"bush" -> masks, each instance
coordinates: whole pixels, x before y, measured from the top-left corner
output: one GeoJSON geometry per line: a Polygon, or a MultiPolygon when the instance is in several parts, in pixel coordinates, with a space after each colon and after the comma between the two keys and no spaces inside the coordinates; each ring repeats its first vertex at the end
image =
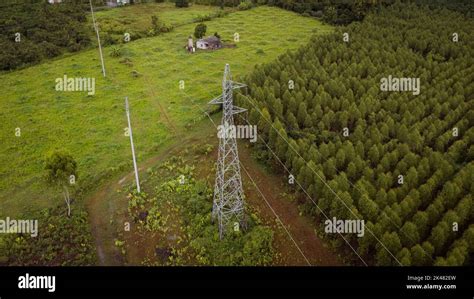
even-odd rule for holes
{"type": "Polygon", "coordinates": [[[205,36],[207,30],[207,26],[203,23],[200,23],[195,27],[194,36],[199,39],[205,36]]]}
{"type": "Polygon", "coordinates": [[[198,16],[194,18],[194,22],[202,22],[211,20],[213,18],[209,15],[198,15],[198,16]]]}
{"type": "Polygon", "coordinates": [[[160,29],[160,32],[165,33],[172,31],[175,28],[171,25],[167,25],[163,24],[160,29]]]}
{"type": "MultiPolygon", "coordinates": [[[[42,49],[42,52],[45,57],[49,57],[50,58],[60,55],[62,51],[61,47],[55,45],[49,42],[45,41],[44,40],[41,44],[40,42],[39,48],[42,49]]],[[[71,44],[71,46],[76,45],[78,44],[71,44]]]]}
{"type": "Polygon", "coordinates": [[[252,8],[253,7],[253,3],[249,0],[245,0],[241,2],[238,6],[238,10],[247,10],[252,8]]]}
{"type": "Polygon", "coordinates": [[[121,51],[122,49],[116,46],[113,46],[111,49],[110,56],[113,57],[121,57],[122,55],[122,51],[121,51]]]}
{"type": "Polygon", "coordinates": [[[215,11],[214,16],[218,18],[223,17],[229,14],[229,12],[224,10],[220,10],[216,12],[215,11]]]}
{"type": "Polygon", "coordinates": [[[103,40],[102,38],[102,46],[115,45],[119,43],[119,39],[114,37],[112,34],[107,33],[104,36],[103,40]]]}
{"type": "Polygon", "coordinates": [[[173,30],[173,26],[171,25],[165,25],[163,22],[159,21],[158,17],[154,15],[151,18],[151,24],[152,26],[150,30],[149,28],[148,35],[150,36],[159,35],[157,34],[169,32],[173,30]]]}

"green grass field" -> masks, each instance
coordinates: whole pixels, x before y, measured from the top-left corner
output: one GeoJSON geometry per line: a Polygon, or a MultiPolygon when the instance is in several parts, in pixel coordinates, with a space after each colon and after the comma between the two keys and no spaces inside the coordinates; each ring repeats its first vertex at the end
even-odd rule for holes
{"type": "Polygon", "coordinates": [[[122,23],[130,24],[129,29],[133,30],[142,30],[150,27],[151,16],[154,15],[158,16],[163,22],[176,26],[188,22],[201,15],[206,15],[221,10],[215,6],[194,5],[186,8],[180,8],[178,12],[174,4],[175,3],[164,2],[166,3],[146,3],[138,5],[134,5],[98,11],[94,14],[98,22],[109,21],[118,21],[122,23]]]}
{"type": "MultiPolygon", "coordinates": [[[[0,216],[15,216],[36,209],[62,203],[59,193],[46,187],[42,180],[44,158],[53,149],[65,149],[72,153],[78,162],[79,175],[78,185],[95,183],[124,167],[131,167],[131,155],[128,137],[124,135],[124,129],[127,125],[124,108],[124,97],[129,96],[134,138],[138,163],[153,155],[163,146],[177,140],[187,132],[186,125],[203,114],[192,102],[204,108],[209,100],[220,93],[222,76],[225,63],[229,63],[236,80],[250,71],[255,64],[270,61],[289,49],[295,49],[307,41],[313,33],[320,34],[332,30],[314,19],[302,17],[294,13],[271,7],[259,7],[251,10],[232,13],[225,17],[206,22],[208,35],[218,32],[224,40],[232,41],[234,33],[239,33],[240,39],[236,48],[227,48],[208,52],[200,51],[192,55],[183,51],[188,37],[193,33],[195,24],[189,24],[177,27],[174,31],[156,37],[140,39],[122,47],[123,57],[113,58],[109,47],[103,48],[107,77],[102,77],[98,50],[94,49],[47,62],[27,69],[0,75],[3,86],[0,103],[0,116],[2,124],[0,137],[0,216]],[[96,95],[87,97],[86,92],[55,92],[55,80],[65,74],[69,77],[94,77],[96,81],[96,95]],[[179,89],[179,80],[185,80],[185,91],[179,89]],[[21,137],[15,137],[15,128],[21,128],[21,137]]],[[[168,8],[169,22],[183,18],[180,10],[168,8]]],[[[116,9],[100,13],[120,13],[126,9],[116,9]]],[[[194,10],[202,7],[193,7],[185,10],[190,17],[194,10]]]]}
{"type": "MultiPolygon", "coordinates": [[[[152,27],[151,20],[151,16],[157,16],[160,22],[168,26],[170,25],[174,27],[193,22],[198,16],[211,15],[221,10],[217,7],[213,6],[193,5],[187,8],[182,8],[178,11],[173,3],[166,2],[164,3],[148,3],[108,9],[95,12],[96,20],[102,32],[106,31],[118,39],[122,39],[124,33],[127,32],[133,35],[138,32],[148,31],[152,27]]],[[[91,40],[96,44],[95,33],[90,25],[91,40]]],[[[89,13],[89,19],[91,25],[92,23],[92,18],[89,13]]],[[[227,7],[225,11],[231,11],[227,7]]]]}

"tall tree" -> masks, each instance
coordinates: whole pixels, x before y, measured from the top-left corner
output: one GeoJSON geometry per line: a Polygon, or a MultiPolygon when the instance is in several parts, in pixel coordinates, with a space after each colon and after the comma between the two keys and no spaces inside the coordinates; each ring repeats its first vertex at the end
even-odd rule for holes
{"type": "Polygon", "coordinates": [[[69,185],[74,184],[77,178],[77,163],[70,154],[65,152],[59,151],[55,151],[47,158],[45,166],[46,174],[46,179],[49,184],[54,187],[62,189],[65,202],[67,206],[68,210],[68,216],[72,215],[71,214],[71,200],[69,192],[69,185]]]}

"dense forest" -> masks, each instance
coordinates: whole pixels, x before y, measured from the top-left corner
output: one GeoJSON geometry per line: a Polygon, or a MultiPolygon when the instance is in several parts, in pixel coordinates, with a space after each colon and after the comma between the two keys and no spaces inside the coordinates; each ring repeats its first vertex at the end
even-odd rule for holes
{"type": "Polygon", "coordinates": [[[362,20],[366,13],[371,9],[380,5],[387,5],[393,3],[395,0],[372,1],[368,0],[352,1],[330,0],[255,0],[251,1],[231,0],[196,0],[193,2],[197,4],[233,7],[238,7],[245,3],[249,2],[252,5],[265,5],[276,6],[288,10],[294,11],[305,16],[320,18],[329,23],[336,25],[343,25],[348,24],[354,21],[358,21],[362,20]]]}
{"type": "MultiPolygon", "coordinates": [[[[367,15],[364,21],[341,28],[333,34],[312,39],[308,45],[295,52],[289,52],[270,64],[260,65],[246,79],[250,91],[237,96],[238,105],[249,109],[248,120],[250,124],[257,124],[261,138],[255,147],[260,157],[281,171],[283,162],[303,188],[297,188],[304,211],[313,215],[320,224],[324,219],[322,213],[340,219],[365,219],[367,234],[362,239],[350,234],[346,236],[364,259],[378,265],[459,265],[472,264],[474,249],[474,208],[472,195],[474,190],[474,127],[474,43],[471,38],[474,21],[461,14],[444,9],[433,10],[414,5],[397,4],[367,15]],[[380,80],[389,76],[398,77],[420,78],[421,86],[419,95],[408,92],[381,92],[380,80]],[[308,198],[314,199],[321,212],[308,198]],[[348,33],[348,40],[344,41],[344,33],[348,33]]],[[[335,236],[340,248],[348,248],[341,239],[335,236]]]]}
{"type": "Polygon", "coordinates": [[[84,48],[91,42],[84,23],[86,22],[86,12],[81,5],[72,2],[65,5],[51,5],[44,1],[40,2],[36,1],[25,1],[20,3],[10,4],[1,4],[0,11],[0,46],[2,50],[0,53],[0,70],[8,70],[17,68],[26,65],[37,63],[43,59],[55,57],[65,52],[75,52],[84,48]]]}
{"type": "MultiPolygon", "coordinates": [[[[253,5],[265,5],[276,6],[288,10],[294,11],[303,15],[319,18],[330,24],[337,25],[347,25],[355,21],[361,21],[368,12],[375,9],[379,9],[394,4],[397,0],[252,0],[253,5]]],[[[474,3],[469,0],[404,0],[403,3],[415,3],[419,5],[427,5],[432,8],[443,7],[460,12],[472,17],[474,14],[474,3]]],[[[194,3],[201,4],[221,6],[230,6],[237,7],[242,0],[195,0],[194,3]]]]}

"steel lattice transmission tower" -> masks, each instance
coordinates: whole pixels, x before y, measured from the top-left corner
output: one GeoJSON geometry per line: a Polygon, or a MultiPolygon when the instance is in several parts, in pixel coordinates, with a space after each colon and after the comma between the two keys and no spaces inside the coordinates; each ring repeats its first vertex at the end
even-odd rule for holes
{"type": "MultiPolygon", "coordinates": [[[[213,220],[218,219],[219,231],[219,236],[222,239],[229,225],[235,226],[237,222],[240,228],[244,217],[244,194],[243,192],[237,144],[235,136],[227,136],[233,134],[225,134],[219,137],[219,145],[215,185],[212,215],[213,220]]],[[[247,86],[244,84],[232,81],[229,64],[226,64],[223,78],[222,87],[223,91],[221,95],[208,103],[222,105],[223,115],[222,114],[221,128],[229,128],[234,126],[234,120],[233,115],[247,110],[233,105],[233,90],[247,86]]]]}

